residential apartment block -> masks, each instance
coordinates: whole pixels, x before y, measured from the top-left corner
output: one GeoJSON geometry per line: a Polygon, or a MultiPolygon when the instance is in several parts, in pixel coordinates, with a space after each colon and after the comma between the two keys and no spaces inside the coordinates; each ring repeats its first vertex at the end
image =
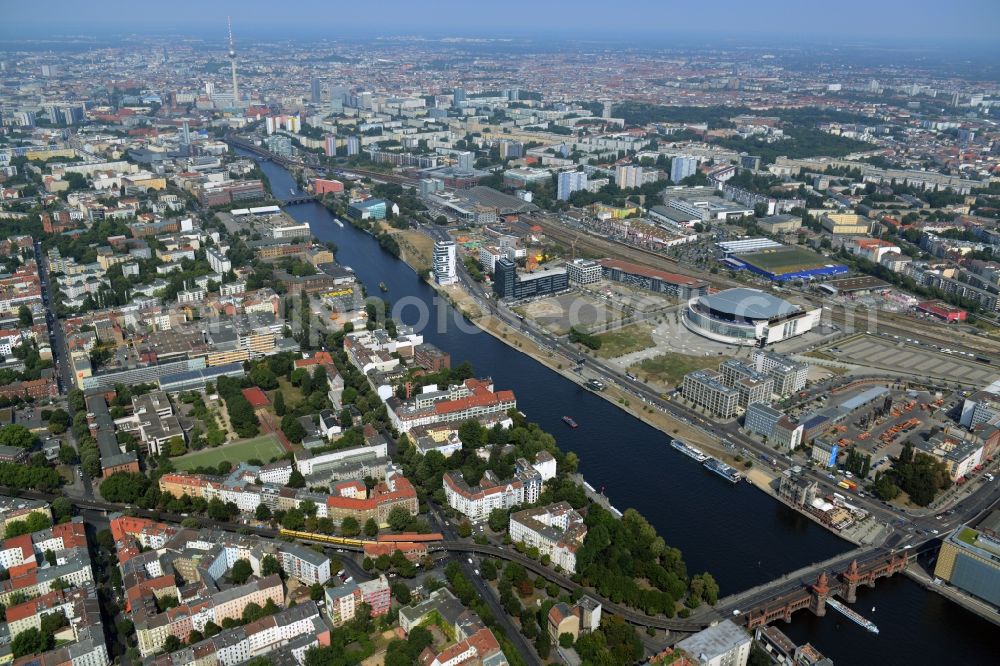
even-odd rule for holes
{"type": "Polygon", "coordinates": [[[546,506],[511,513],[509,524],[510,539],[515,542],[523,542],[525,546],[538,548],[541,555],[549,555],[552,564],[570,573],[575,573],[577,549],[582,545],[587,529],[582,516],[571,507],[568,502],[560,502],[546,506]]]}

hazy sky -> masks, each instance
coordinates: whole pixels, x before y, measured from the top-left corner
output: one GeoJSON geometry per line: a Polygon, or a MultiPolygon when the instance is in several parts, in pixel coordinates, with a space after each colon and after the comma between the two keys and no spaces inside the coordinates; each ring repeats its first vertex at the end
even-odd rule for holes
{"type": "Polygon", "coordinates": [[[109,32],[178,32],[204,36],[211,26],[224,25],[226,15],[232,15],[237,35],[273,34],[276,38],[300,35],[429,34],[446,35],[565,34],[582,33],[619,39],[631,35],[647,38],[656,34],[742,37],[755,43],[768,36],[785,36],[796,41],[816,37],[895,42],[976,42],[982,45],[1000,41],[1000,0],[840,0],[832,3],[801,0],[502,0],[490,3],[474,0],[291,0],[48,0],[33,2],[2,0],[0,4],[0,41],[35,36],[105,34],[109,32]]]}

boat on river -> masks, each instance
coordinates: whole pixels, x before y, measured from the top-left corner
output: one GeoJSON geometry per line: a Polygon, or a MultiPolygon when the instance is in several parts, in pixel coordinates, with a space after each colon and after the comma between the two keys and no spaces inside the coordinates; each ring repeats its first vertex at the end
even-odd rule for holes
{"type": "Polygon", "coordinates": [[[866,630],[875,634],[879,634],[879,629],[875,624],[850,608],[834,599],[827,598],[826,604],[866,630]]]}
{"type": "Polygon", "coordinates": [[[739,471],[727,464],[715,458],[709,457],[703,464],[705,468],[714,473],[735,484],[741,480],[743,476],[739,471]]]}
{"type": "Polygon", "coordinates": [[[699,462],[704,462],[710,457],[695,447],[689,445],[679,439],[675,438],[671,440],[671,446],[685,455],[699,462]]]}

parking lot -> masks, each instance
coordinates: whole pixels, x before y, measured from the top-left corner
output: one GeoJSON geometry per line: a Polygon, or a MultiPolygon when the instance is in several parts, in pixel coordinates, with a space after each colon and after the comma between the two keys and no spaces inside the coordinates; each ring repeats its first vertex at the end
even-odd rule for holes
{"type": "Polygon", "coordinates": [[[977,387],[989,384],[1000,375],[1000,368],[994,368],[966,356],[951,354],[915,346],[902,340],[891,338],[862,335],[833,345],[824,349],[824,353],[844,362],[920,377],[960,383],[977,387]]]}

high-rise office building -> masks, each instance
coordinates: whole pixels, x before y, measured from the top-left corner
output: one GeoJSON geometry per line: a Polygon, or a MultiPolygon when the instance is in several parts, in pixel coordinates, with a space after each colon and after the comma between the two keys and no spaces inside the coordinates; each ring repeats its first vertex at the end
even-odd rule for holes
{"type": "Polygon", "coordinates": [[[585,172],[577,171],[568,171],[559,173],[557,184],[557,198],[564,201],[569,200],[571,194],[576,191],[585,189],[587,185],[587,176],[585,172]]]}
{"type": "Polygon", "coordinates": [[[515,87],[507,90],[505,96],[508,101],[519,101],[519,88],[515,87]]]}
{"type": "Polygon", "coordinates": [[[643,171],[642,167],[627,165],[617,166],[615,181],[617,186],[622,189],[636,188],[642,186],[643,175],[643,171]]]}
{"type": "Polygon", "coordinates": [[[464,88],[455,88],[453,92],[453,107],[458,108],[465,101],[466,97],[466,92],[464,88]]]}
{"type": "Polygon", "coordinates": [[[313,104],[317,104],[321,102],[321,83],[319,77],[313,77],[311,80],[311,101],[313,104]]]}
{"type": "Polygon", "coordinates": [[[334,85],[329,88],[330,104],[330,111],[334,113],[339,113],[343,111],[344,105],[347,100],[349,95],[349,91],[346,87],[334,85]]]}
{"type": "Polygon", "coordinates": [[[337,149],[336,142],[336,136],[329,135],[325,137],[325,155],[329,157],[336,156],[337,149]]]}
{"type": "Polygon", "coordinates": [[[602,105],[602,118],[612,118],[612,105],[611,101],[604,101],[602,105]]]}
{"type": "Polygon", "coordinates": [[[433,253],[433,268],[435,276],[435,280],[440,284],[445,285],[452,284],[457,281],[456,254],[456,247],[454,241],[436,241],[433,253]]]}
{"type": "Polygon", "coordinates": [[[361,147],[361,142],[359,137],[355,136],[349,136],[347,139],[347,156],[359,155],[361,147]]]}
{"type": "Polygon", "coordinates": [[[685,178],[692,175],[697,171],[698,163],[698,158],[691,156],[677,156],[672,159],[671,168],[671,182],[678,183],[685,178]]]}
{"type": "Polygon", "coordinates": [[[473,171],[474,155],[471,151],[462,151],[457,156],[457,170],[462,173],[470,173],[473,171]]]}

